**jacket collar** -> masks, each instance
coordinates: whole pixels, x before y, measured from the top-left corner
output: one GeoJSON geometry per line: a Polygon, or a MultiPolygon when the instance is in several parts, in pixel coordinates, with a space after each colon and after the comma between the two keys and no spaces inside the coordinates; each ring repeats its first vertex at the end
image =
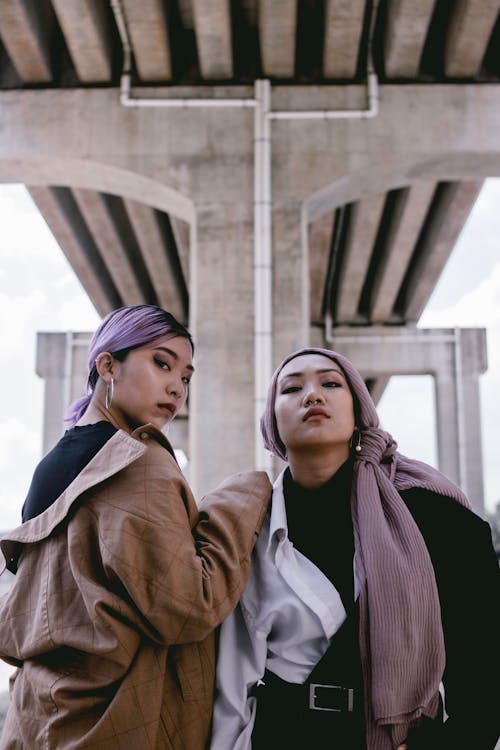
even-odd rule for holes
{"type": "Polygon", "coordinates": [[[166,449],[177,463],[174,452],[168,440],[157,428],[150,424],[146,424],[129,433],[122,430],[117,430],[52,505],[39,515],[29,520],[6,535],[0,542],[0,548],[5,559],[0,561],[0,576],[6,566],[14,573],[17,568],[17,561],[22,544],[38,542],[48,537],[52,532],[66,517],[76,499],[92,487],[116,474],[142,456],[147,449],[146,442],[152,438],[166,449]]]}
{"type": "Polygon", "coordinates": [[[270,543],[276,535],[279,542],[283,541],[288,535],[288,528],[286,514],[283,486],[283,479],[286,468],[286,466],[276,479],[273,485],[272,503],[271,507],[270,522],[270,543]]]}

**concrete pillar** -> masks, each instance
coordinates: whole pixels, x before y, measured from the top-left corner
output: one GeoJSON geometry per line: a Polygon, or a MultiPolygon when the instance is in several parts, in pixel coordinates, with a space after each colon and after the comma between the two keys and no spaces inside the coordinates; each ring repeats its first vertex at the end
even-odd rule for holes
{"type": "Polygon", "coordinates": [[[302,215],[300,202],[289,200],[273,202],[272,219],[273,266],[273,365],[277,365],[288,353],[309,343],[309,324],[310,317],[309,284],[309,265],[307,251],[307,226],[302,215]]]}
{"type": "Polygon", "coordinates": [[[42,450],[43,454],[52,448],[64,432],[64,420],[68,406],[75,399],[85,394],[85,374],[87,370],[87,349],[91,334],[87,333],[59,332],[39,332],[37,336],[36,367],[37,374],[45,380],[42,450]]]}
{"type": "Polygon", "coordinates": [[[254,392],[253,283],[253,207],[251,203],[235,203],[209,202],[198,204],[192,251],[190,308],[191,329],[195,340],[195,375],[192,381],[190,396],[190,411],[192,415],[191,436],[192,483],[196,496],[203,494],[224,477],[235,472],[254,468],[254,424],[253,401],[254,392]]]}
{"type": "Polygon", "coordinates": [[[454,372],[451,367],[443,372],[439,372],[434,375],[435,391],[436,419],[438,463],[440,470],[456,483],[460,485],[460,454],[458,446],[461,437],[456,406],[457,402],[457,383],[454,372]]]}

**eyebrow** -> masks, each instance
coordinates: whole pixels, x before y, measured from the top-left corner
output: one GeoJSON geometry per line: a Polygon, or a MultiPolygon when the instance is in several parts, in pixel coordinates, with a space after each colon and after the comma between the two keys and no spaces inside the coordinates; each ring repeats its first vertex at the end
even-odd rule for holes
{"type": "MultiPolygon", "coordinates": [[[[167,347],[159,346],[154,348],[157,351],[162,351],[168,354],[178,361],[179,357],[177,353],[169,348],[167,347]]],[[[187,369],[194,373],[195,369],[191,364],[187,365],[186,366],[186,370],[187,369]]]]}
{"type": "MultiPolygon", "coordinates": [[[[315,370],[315,374],[322,374],[332,372],[334,372],[344,377],[342,372],[335,368],[327,368],[323,369],[319,369],[315,370]]],[[[282,377],[282,380],[285,380],[286,378],[303,376],[304,373],[299,371],[299,372],[290,373],[286,374],[282,377]]]]}

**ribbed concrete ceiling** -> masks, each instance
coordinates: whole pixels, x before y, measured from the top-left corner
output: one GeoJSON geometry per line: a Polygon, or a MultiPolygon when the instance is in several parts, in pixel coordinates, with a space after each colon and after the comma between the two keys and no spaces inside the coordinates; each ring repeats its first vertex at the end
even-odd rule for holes
{"type": "MultiPolygon", "coordinates": [[[[132,51],[131,68],[133,85],[230,84],[252,83],[259,76],[290,84],[353,83],[366,80],[369,32],[373,30],[372,62],[381,83],[499,82],[500,78],[500,28],[498,0],[383,0],[379,3],[360,0],[133,0],[0,0],[0,89],[99,86],[118,86],[124,63],[124,28],[132,51]]],[[[418,320],[480,189],[480,183],[421,183],[344,205],[310,225],[311,323],[321,325],[328,313],[334,325],[400,324],[418,320]]],[[[57,187],[31,188],[31,194],[100,314],[118,305],[147,301],[165,306],[185,322],[188,315],[189,227],[176,219],[142,204],[101,193],[57,187]]]]}
{"type": "Polygon", "coordinates": [[[333,325],[405,324],[417,321],[422,313],[480,190],[481,181],[436,183],[424,182],[367,198],[341,207],[311,224],[309,237],[310,277],[310,304],[312,324],[322,325],[326,314],[330,314],[333,325]]]}
{"type": "Polygon", "coordinates": [[[396,81],[428,82],[459,81],[497,81],[500,77],[500,31],[498,0],[383,0],[379,3],[363,0],[163,0],[2,0],[0,7],[0,88],[40,85],[63,86],[118,83],[123,61],[123,51],[115,14],[122,10],[132,47],[134,84],[219,82],[248,83],[259,77],[299,83],[320,83],[326,81],[354,81],[362,79],[366,72],[368,32],[372,11],[376,7],[373,44],[375,68],[381,82],[396,81]]]}
{"type": "Polygon", "coordinates": [[[58,187],[32,187],[28,190],[96,308],[102,314],[124,304],[158,304],[170,310],[178,319],[187,323],[188,318],[189,252],[189,228],[184,222],[139,202],[89,190],[58,187]]]}

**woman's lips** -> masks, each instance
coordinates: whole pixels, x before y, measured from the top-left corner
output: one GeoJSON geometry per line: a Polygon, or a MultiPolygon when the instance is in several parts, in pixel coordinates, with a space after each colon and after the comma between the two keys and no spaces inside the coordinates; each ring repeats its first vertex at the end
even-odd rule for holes
{"type": "Polygon", "coordinates": [[[315,407],[307,410],[303,418],[304,422],[309,420],[309,419],[314,417],[327,419],[331,418],[327,411],[319,407],[315,407]]]}
{"type": "Polygon", "coordinates": [[[158,406],[163,412],[167,412],[170,415],[174,415],[176,411],[176,408],[174,404],[170,403],[159,403],[158,406]]]}

